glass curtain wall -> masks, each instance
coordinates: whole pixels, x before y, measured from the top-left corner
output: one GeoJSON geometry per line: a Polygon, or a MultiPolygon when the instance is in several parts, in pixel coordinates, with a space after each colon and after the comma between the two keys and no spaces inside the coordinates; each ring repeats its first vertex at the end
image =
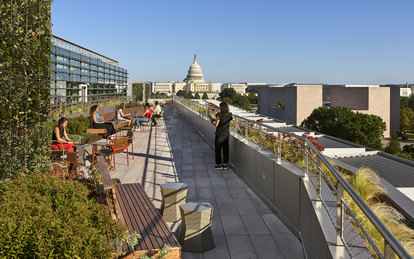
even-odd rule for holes
{"type": "Polygon", "coordinates": [[[118,66],[116,61],[110,63],[99,60],[99,55],[89,55],[94,57],[88,57],[88,51],[84,51],[85,55],[74,52],[80,49],[79,46],[72,51],[61,47],[54,44],[51,48],[51,55],[52,59],[51,70],[51,104],[77,103],[80,102],[106,98],[121,97],[127,95],[127,70],[118,66]]]}

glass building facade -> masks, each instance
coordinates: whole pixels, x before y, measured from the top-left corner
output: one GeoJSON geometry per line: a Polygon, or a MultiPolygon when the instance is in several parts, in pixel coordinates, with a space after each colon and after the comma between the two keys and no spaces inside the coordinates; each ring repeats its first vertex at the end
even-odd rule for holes
{"type": "Polygon", "coordinates": [[[127,70],[120,67],[118,61],[114,60],[92,51],[53,35],[52,39],[51,56],[52,61],[51,70],[51,104],[70,103],[75,103],[107,98],[119,97],[123,97],[127,95],[127,70]]]}

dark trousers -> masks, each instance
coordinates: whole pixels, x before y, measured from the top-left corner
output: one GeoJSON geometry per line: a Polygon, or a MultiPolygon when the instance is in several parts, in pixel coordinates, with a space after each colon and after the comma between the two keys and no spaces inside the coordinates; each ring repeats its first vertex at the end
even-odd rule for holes
{"type": "Polygon", "coordinates": [[[94,123],[93,128],[98,129],[107,129],[107,133],[108,131],[109,135],[111,135],[116,133],[112,123],[104,122],[106,123],[98,124],[94,123]]]}
{"type": "Polygon", "coordinates": [[[229,136],[220,136],[216,135],[215,138],[215,158],[216,164],[223,164],[221,163],[227,164],[229,160],[229,136]],[[221,150],[223,150],[223,159],[222,161],[221,150]]]}

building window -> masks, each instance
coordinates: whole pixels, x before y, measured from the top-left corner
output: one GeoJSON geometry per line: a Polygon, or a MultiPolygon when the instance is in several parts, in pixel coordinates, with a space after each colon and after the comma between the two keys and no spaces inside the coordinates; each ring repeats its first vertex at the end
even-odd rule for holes
{"type": "Polygon", "coordinates": [[[56,55],[56,60],[57,62],[65,64],[69,64],[69,59],[65,57],[57,56],[56,55]]]}
{"type": "Polygon", "coordinates": [[[69,72],[69,67],[65,65],[57,64],[56,66],[56,70],[60,72],[69,72]]]}
{"type": "Polygon", "coordinates": [[[70,70],[71,73],[80,74],[80,69],[76,67],[71,67],[70,70]]]}
{"type": "Polygon", "coordinates": [[[70,60],[70,64],[71,66],[75,66],[79,67],[80,66],[80,62],[75,60],[70,60]]]}
{"type": "Polygon", "coordinates": [[[89,75],[89,70],[87,69],[82,69],[81,71],[82,75],[89,75]]]}

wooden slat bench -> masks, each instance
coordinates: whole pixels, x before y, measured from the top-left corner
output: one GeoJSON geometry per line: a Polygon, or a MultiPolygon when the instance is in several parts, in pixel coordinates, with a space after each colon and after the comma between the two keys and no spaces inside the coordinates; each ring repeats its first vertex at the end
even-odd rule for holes
{"type": "Polygon", "coordinates": [[[161,215],[155,207],[139,183],[120,184],[113,185],[103,157],[98,157],[98,167],[101,173],[103,184],[103,188],[106,192],[111,190],[115,207],[116,217],[129,229],[130,233],[135,232],[143,236],[135,247],[133,253],[128,254],[125,258],[136,258],[149,252],[155,252],[161,249],[165,244],[171,247],[165,258],[172,259],[181,258],[181,247],[177,239],[163,220],[161,215]]]}

